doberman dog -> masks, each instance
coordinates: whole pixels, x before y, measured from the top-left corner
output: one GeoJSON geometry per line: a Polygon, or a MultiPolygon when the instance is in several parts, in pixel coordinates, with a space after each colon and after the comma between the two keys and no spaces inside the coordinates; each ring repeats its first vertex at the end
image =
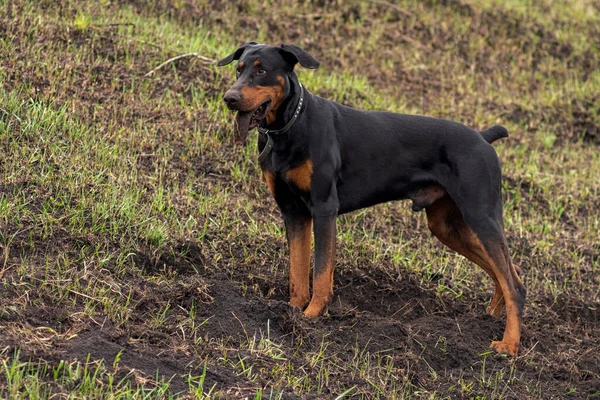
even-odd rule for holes
{"type": "Polygon", "coordinates": [[[258,145],[260,166],[269,189],[283,214],[290,257],[289,285],[290,303],[303,310],[306,317],[317,317],[325,312],[333,294],[333,277],[336,240],[336,217],[341,214],[380,203],[400,199],[412,199],[414,212],[425,209],[430,230],[441,242],[483,268],[495,283],[495,291],[487,312],[496,317],[506,308],[507,319],[503,339],[492,342],[490,347],[499,353],[517,355],[526,291],[517,273],[519,269],[512,263],[504,230],[501,191],[501,168],[499,159],[491,143],[509,135],[504,127],[497,125],[480,132],[456,122],[423,116],[360,110],[338,104],[311,93],[301,85],[294,70],[296,64],[312,69],[318,68],[320,62],[296,45],[274,46],[248,42],[217,63],[220,67],[239,59],[236,70],[237,80],[223,97],[228,108],[237,112],[235,130],[236,141],[245,143],[249,130],[257,127],[259,131],[258,145]],[[312,299],[309,288],[312,225],[315,241],[315,259],[312,299]]]}

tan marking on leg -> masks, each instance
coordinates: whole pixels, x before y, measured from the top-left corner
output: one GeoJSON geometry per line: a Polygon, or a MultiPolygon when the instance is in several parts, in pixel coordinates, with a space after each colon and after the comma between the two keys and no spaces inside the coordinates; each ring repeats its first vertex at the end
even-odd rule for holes
{"type": "MultiPolygon", "coordinates": [[[[519,285],[524,294],[524,288],[510,259],[504,236],[500,242],[491,245],[492,249],[487,249],[467,224],[455,203],[449,197],[445,197],[426,209],[429,227],[440,241],[482,267],[495,282],[495,291],[488,310],[492,315],[498,316],[506,306],[507,320],[503,340],[496,342],[492,342],[491,348],[498,352],[513,355],[517,355],[520,339],[521,316],[522,310],[518,300],[522,296],[517,291],[515,285],[519,285]]],[[[521,298],[521,304],[525,299],[521,298]]]]}
{"type": "Polygon", "coordinates": [[[495,287],[494,294],[492,299],[488,307],[487,312],[491,315],[496,318],[500,316],[505,308],[505,303],[503,294],[501,288],[494,276],[495,287]]]}
{"type": "Polygon", "coordinates": [[[327,265],[322,273],[313,277],[313,296],[308,307],[304,313],[306,317],[313,318],[321,315],[326,311],[327,307],[330,302],[333,295],[333,279],[334,265],[332,263],[327,265]]]}
{"type": "Polygon", "coordinates": [[[468,226],[458,208],[448,195],[436,202],[426,209],[429,229],[441,242],[453,250],[464,256],[472,262],[480,266],[492,279],[495,285],[494,295],[487,311],[494,316],[498,316],[502,313],[504,306],[502,292],[498,284],[498,280],[489,265],[490,261],[486,254],[484,249],[476,235],[468,226]],[[451,226],[448,220],[452,221],[451,226]]]}
{"type": "Polygon", "coordinates": [[[333,296],[333,277],[335,262],[335,237],[336,233],[335,218],[325,221],[320,222],[315,218],[315,267],[313,277],[313,293],[312,298],[307,308],[304,313],[306,317],[313,318],[323,314],[327,309],[327,307],[333,296]],[[319,235],[317,235],[317,230],[320,230],[319,235]]]}
{"type": "Polygon", "coordinates": [[[306,160],[299,166],[289,170],[286,174],[286,180],[290,181],[296,185],[300,189],[307,192],[310,191],[312,174],[313,172],[313,165],[311,160],[306,160]]]}
{"type": "Polygon", "coordinates": [[[309,318],[314,318],[323,314],[326,310],[333,296],[333,281],[334,263],[333,260],[325,265],[323,271],[319,274],[315,273],[313,276],[313,295],[308,307],[303,314],[309,318]]]}
{"type": "Polygon", "coordinates": [[[311,228],[313,220],[309,217],[302,216],[286,219],[286,230],[289,247],[290,257],[289,286],[291,305],[303,309],[308,304],[310,299],[309,286],[310,262],[312,235],[311,228]]]}
{"type": "Polygon", "coordinates": [[[506,309],[506,325],[503,337],[501,341],[493,341],[490,346],[495,351],[513,356],[517,355],[520,341],[520,334],[522,319],[523,304],[525,300],[525,288],[516,274],[516,271],[510,259],[508,248],[505,243],[495,243],[488,252],[491,258],[495,261],[492,265],[493,271],[498,278],[503,295],[506,309]]]}

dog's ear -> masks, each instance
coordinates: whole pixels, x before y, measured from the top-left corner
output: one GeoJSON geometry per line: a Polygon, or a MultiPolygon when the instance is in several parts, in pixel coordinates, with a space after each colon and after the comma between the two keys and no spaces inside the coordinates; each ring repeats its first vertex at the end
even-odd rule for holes
{"type": "Polygon", "coordinates": [[[245,44],[237,49],[236,51],[224,58],[220,60],[217,64],[218,66],[222,66],[230,64],[231,62],[235,60],[239,60],[241,56],[248,46],[258,44],[258,43],[254,41],[250,41],[245,44]]]}
{"type": "Polygon", "coordinates": [[[282,55],[287,58],[291,61],[293,66],[297,63],[306,68],[313,69],[317,69],[320,64],[314,57],[301,48],[295,45],[291,45],[281,44],[280,48],[282,51],[282,55]]]}

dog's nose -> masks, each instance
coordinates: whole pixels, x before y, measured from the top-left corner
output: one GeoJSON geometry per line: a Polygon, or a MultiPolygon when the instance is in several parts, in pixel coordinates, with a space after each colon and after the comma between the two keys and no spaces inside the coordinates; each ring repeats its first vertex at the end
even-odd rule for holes
{"type": "Polygon", "coordinates": [[[231,91],[229,91],[224,95],[223,99],[224,101],[230,109],[236,108],[239,104],[241,97],[239,93],[231,91]]]}

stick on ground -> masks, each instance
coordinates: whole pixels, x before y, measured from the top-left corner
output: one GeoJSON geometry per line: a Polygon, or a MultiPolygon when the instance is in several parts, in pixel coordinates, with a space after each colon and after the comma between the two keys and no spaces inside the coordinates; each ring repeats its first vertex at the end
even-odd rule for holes
{"type": "Polygon", "coordinates": [[[189,53],[173,57],[164,62],[152,70],[145,74],[146,78],[151,76],[157,71],[166,65],[167,65],[177,60],[184,58],[191,57],[195,57],[207,62],[211,63],[215,63],[217,61],[216,60],[200,55],[199,54],[194,52],[195,53],[189,53]]]}

